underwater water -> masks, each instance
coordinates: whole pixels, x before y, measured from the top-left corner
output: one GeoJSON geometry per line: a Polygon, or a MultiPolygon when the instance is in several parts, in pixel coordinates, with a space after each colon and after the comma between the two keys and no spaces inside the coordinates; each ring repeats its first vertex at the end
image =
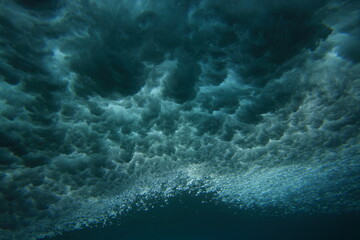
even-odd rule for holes
{"type": "Polygon", "coordinates": [[[259,216],[259,211],[255,209],[244,211],[234,207],[230,207],[225,204],[212,202],[210,196],[196,196],[186,193],[182,193],[173,198],[169,199],[169,205],[165,207],[158,203],[153,203],[154,207],[147,211],[133,212],[114,221],[110,224],[95,226],[81,230],[68,232],[58,237],[50,238],[52,240],[78,240],[82,239],[93,240],[97,239],[112,240],[116,239],[133,240],[151,239],[164,240],[172,239],[177,240],[240,240],[244,239],[248,240],[267,239],[286,240],[290,239],[299,240],[307,239],[311,240],[324,239],[358,239],[360,236],[360,218],[359,214],[324,214],[280,216],[274,217],[275,215],[259,216]]]}
{"type": "Polygon", "coordinates": [[[232,240],[241,239],[360,239],[360,2],[355,0],[227,0],[72,0],[0,0],[0,240],[142,239],[232,240]]]}

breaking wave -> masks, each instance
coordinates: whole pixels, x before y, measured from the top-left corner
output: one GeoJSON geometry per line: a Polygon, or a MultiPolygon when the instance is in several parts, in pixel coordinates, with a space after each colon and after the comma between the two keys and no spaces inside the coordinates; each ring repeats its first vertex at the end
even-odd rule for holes
{"type": "Polygon", "coordinates": [[[359,212],[360,156],[359,142],[360,138],[360,7],[358,1],[334,1],[326,0],[304,1],[217,1],[213,0],[155,1],[146,0],[98,1],[50,1],[0,0],[0,239],[35,239],[103,222],[124,214],[134,208],[145,210],[150,207],[149,198],[164,201],[187,191],[194,196],[208,194],[215,200],[240,209],[258,209],[265,214],[275,214],[268,209],[276,209],[278,215],[359,212]]]}

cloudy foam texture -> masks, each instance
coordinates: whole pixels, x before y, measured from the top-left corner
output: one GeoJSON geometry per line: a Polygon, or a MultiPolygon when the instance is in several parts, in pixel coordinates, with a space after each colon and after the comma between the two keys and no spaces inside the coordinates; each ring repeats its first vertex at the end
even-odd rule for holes
{"type": "Polygon", "coordinates": [[[359,211],[360,155],[359,145],[360,111],[359,4],[355,1],[264,1],[154,1],[147,0],[129,1],[46,1],[0,0],[0,233],[1,239],[25,239],[36,238],[101,222],[130,210],[131,206],[147,209],[139,199],[159,198],[165,199],[183,191],[210,193],[219,200],[240,208],[280,209],[281,214],[325,212],[332,213],[359,211]]]}

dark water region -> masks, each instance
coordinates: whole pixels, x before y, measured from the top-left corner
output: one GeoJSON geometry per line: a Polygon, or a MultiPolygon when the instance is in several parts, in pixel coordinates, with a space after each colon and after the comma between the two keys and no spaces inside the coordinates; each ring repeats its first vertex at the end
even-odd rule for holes
{"type": "Polygon", "coordinates": [[[184,193],[182,196],[169,199],[166,205],[161,205],[165,202],[157,202],[147,211],[132,211],[118,219],[113,219],[111,224],[100,225],[89,228],[64,233],[60,236],[42,239],[45,240],[95,240],[99,239],[108,240],[219,240],[286,240],[290,239],[297,240],[355,240],[360,238],[360,213],[327,214],[276,216],[277,212],[274,208],[273,213],[267,212],[266,216],[262,211],[253,209],[242,210],[220,203],[216,203],[209,198],[202,196],[191,196],[184,193]]]}
{"type": "Polygon", "coordinates": [[[54,239],[336,239],[359,239],[360,183],[360,1],[355,0],[49,0],[0,0],[0,240],[34,240],[63,233],[54,239]]]}

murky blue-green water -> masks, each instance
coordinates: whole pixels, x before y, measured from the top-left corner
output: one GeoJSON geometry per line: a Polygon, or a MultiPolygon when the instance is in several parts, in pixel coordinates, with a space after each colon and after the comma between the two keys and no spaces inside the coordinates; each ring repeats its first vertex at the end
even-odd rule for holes
{"type": "Polygon", "coordinates": [[[358,239],[360,206],[360,2],[353,0],[275,0],[231,0],[227,1],[209,0],[68,0],[0,0],[0,239],[92,239],[358,239]]]}
{"type": "Polygon", "coordinates": [[[285,240],[290,239],[300,240],[307,239],[313,240],[320,239],[326,239],[330,240],[341,239],[358,239],[360,236],[360,214],[323,214],[301,215],[276,216],[277,210],[272,208],[272,213],[268,212],[265,216],[264,212],[258,209],[253,209],[245,211],[221,203],[211,202],[211,196],[195,196],[181,193],[181,196],[168,200],[168,205],[164,206],[162,201],[153,204],[154,207],[145,212],[132,212],[118,219],[113,219],[111,223],[104,225],[93,226],[83,230],[72,231],[51,239],[54,240],[79,240],[83,239],[92,240],[98,239],[111,240],[119,239],[130,240],[155,239],[160,240],[172,239],[177,240],[235,240],[250,239],[254,240],[269,239],[285,240]]]}

